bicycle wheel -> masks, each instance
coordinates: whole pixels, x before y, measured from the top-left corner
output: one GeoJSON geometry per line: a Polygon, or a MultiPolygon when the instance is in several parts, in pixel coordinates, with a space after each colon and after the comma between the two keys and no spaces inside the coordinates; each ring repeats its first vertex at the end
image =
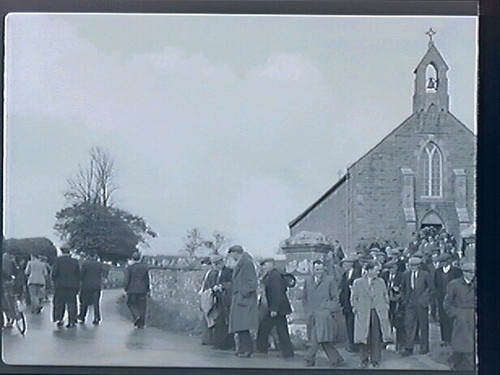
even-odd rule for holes
{"type": "Polygon", "coordinates": [[[15,325],[19,332],[23,335],[26,333],[27,329],[27,324],[25,316],[23,312],[19,312],[18,315],[15,320],[15,325]]]}

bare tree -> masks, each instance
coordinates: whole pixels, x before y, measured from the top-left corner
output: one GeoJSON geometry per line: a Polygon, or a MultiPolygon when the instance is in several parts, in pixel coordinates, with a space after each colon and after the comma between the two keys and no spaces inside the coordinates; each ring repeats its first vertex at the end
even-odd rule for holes
{"type": "Polygon", "coordinates": [[[190,257],[194,257],[196,255],[196,251],[202,246],[203,246],[205,241],[204,241],[198,228],[194,228],[190,230],[189,230],[186,235],[183,239],[185,243],[184,242],[184,247],[182,250],[188,253],[190,257]]]}
{"type": "Polygon", "coordinates": [[[115,172],[114,161],[110,154],[100,147],[93,147],[90,151],[90,159],[89,164],[86,168],[79,165],[79,169],[77,175],[73,178],[68,179],[69,188],[64,194],[66,199],[75,203],[87,203],[98,204],[105,207],[112,207],[112,194],[116,191],[116,187],[114,183],[115,172]]]}
{"type": "Polygon", "coordinates": [[[206,247],[211,248],[214,255],[220,254],[220,252],[230,241],[225,236],[222,232],[216,231],[215,231],[212,236],[212,240],[205,241],[204,244],[206,247]]]}

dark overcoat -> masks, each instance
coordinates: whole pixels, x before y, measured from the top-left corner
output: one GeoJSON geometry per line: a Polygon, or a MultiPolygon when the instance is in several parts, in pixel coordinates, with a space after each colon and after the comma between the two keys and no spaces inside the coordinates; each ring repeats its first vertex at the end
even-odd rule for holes
{"type": "Polygon", "coordinates": [[[78,261],[69,255],[63,255],[56,258],[53,265],[51,274],[54,284],[54,288],[64,288],[79,289],[80,285],[80,269],[78,261]]]}
{"type": "Polygon", "coordinates": [[[310,323],[310,328],[316,331],[318,342],[330,342],[337,343],[345,341],[347,334],[345,323],[341,310],[339,299],[339,288],[337,283],[333,277],[324,274],[317,285],[313,275],[305,279],[303,293],[303,306],[310,323]]]}
{"type": "Polygon", "coordinates": [[[339,288],[340,290],[339,298],[344,314],[352,312],[352,308],[350,300],[351,294],[351,288],[353,283],[357,278],[361,277],[361,269],[357,268],[353,268],[351,277],[348,277],[349,270],[342,275],[339,288]]]}
{"type": "Polygon", "coordinates": [[[138,262],[127,267],[125,271],[124,282],[124,288],[127,294],[144,294],[150,292],[149,268],[146,264],[138,262]]]}
{"type": "Polygon", "coordinates": [[[245,251],[233,270],[232,289],[232,297],[229,321],[229,332],[233,333],[241,331],[245,331],[258,328],[258,314],[257,291],[258,280],[252,257],[245,251]]]}
{"type": "Polygon", "coordinates": [[[453,352],[462,353],[473,353],[475,345],[474,343],[475,333],[475,282],[467,284],[463,277],[449,282],[443,304],[446,312],[453,320],[453,327],[451,343],[453,352]]]}
{"type": "Polygon", "coordinates": [[[421,269],[417,272],[417,277],[415,281],[415,289],[416,290],[412,291],[411,286],[411,271],[407,271],[403,274],[402,291],[402,302],[405,306],[409,303],[415,301],[409,301],[413,291],[413,298],[415,298],[418,305],[422,307],[429,307],[431,297],[434,293],[435,289],[433,280],[428,272],[421,269]]]}
{"type": "Polygon", "coordinates": [[[278,269],[273,269],[263,277],[262,281],[265,286],[265,293],[267,301],[268,307],[268,311],[274,311],[278,313],[278,315],[289,315],[292,311],[291,306],[287,294],[287,288],[282,274],[278,269]]]}
{"type": "Polygon", "coordinates": [[[104,267],[102,263],[96,260],[92,259],[88,259],[83,262],[81,269],[81,291],[97,291],[102,289],[102,284],[104,272],[104,267]]]}
{"type": "Polygon", "coordinates": [[[462,276],[462,272],[459,268],[451,266],[451,269],[446,273],[444,272],[442,267],[438,268],[435,273],[435,280],[436,294],[440,301],[443,300],[447,290],[447,286],[450,281],[456,279],[460,278],[462,276]]]}

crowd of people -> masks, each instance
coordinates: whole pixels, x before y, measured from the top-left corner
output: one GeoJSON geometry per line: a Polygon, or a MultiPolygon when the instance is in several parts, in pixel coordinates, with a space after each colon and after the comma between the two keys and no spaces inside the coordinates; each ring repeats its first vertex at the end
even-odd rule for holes
{"type": "MultiPolygon", "coordinates": [[[[318,351],[323,349],[332,367],[342,367],[346,362],[338,348],[343,346],[347,352],[358,353],[360,368],[378,368],[383,360],[383,353],[390,345],[404,357],[413,355],[417,346],[422,356],[430,351],[429,328],[431,320],[439,324],[442,347],[451,346],[450,368],[456,370],[470,370],[475,368],[475,289],[474,266],[457,248],[453,237],[443,230],[432,228],[422,228],[405,248],[385,246],[377,241],[355,254],[346,254],[338,242],[323,258],[312,261],[310,274],[299,284],[293,275],[277,268],[275,259],[267,258],[257,263],[252,256],[239,245],[230,247],[225,256],[217,255],[204,259],[202,264],[207,268],[199,292],[203,327],[202,344],[222,350],[234,350],[237,357],[250,358],[255,352],[266,354],[270,348],[270,338],[274,342],[284,360],[291,360],[295,355],[289,331],[287,316],[293,312],[287,292],[290,287],[299,288],[298,295],[304,309],[309,347],[305,357],[305,366],[315,366],[318,351]]],[[[66,329],[74,328],[78,322],[84,323],[89,308],[93,307],[94,314],[93,325],[101,323],[100,304],[104,267],[95,254],[90,254],[80,261],[72,257],[68,247],[63,247],[51,268],[43,257],[33,255],[21,273],[11,254],[3,253],[2,270],[4,312],[7,318],[3,326],[11,324],[12,316],[4,299],[26,291],[19,287],[20,279],[28,288],[32,314],[40,314],[49,282],[54,290],[52,321],[61,329],[67,316],[66,329]]],[[[141,330],[146,324],[147,296],[150,291],[149,268],[137,251],[125,270],[124,287],[134,326],[141,330]]]]}
{"type": "Polygon", "coordinates": [[[88,309],[92,306],[94,311],[93,325],[99,325],[101,320],[100,309],[100,299],[103,279],[105,272],[103,263],[99,261],[96,254],[89,254],[80,261],[71,256],[69,247],[65,246],[61,248],[62,255],[56,258],[51,267],[46,257],[39,255],[32,255],[30,260],[25,267],[17,263],[12,253],[4,252],[2,260],[3,301],[2,327],[6,328],[11,327],[14,319],[15,311],[13,311],[14,299],[25,301],[31,307],[30,311],[34,314],[41,314],[43,307],[43,302],[48,300],[48,289],[53,289],[52,319],[58,328],[74,328],[78,322],[85,322],[88,309]],[[67,317],[66,326],[64,319],[65,315],[67,317]]]}
{"type": "MultiPolygon", "coordinates": [[[[300,295],[306,316],[309,348],[305,358],[305,366],[315,366],[318,349],[323,350],[334,368],[344,365],[345,361],[336,346],[344,346],[346,351],[359,354],[360,368],[379,368],[383,351],[391,346],[403,357],[414,355],[416,346],[420,355],[429,354],[430,346],[429,330],[431,321],[438,322],[442,347],[451,347],[450,368],[456,370],[470,370],[474,368],[475,336],[475,295],[474,264],[465,259],[456,248],[453,237],[444,231],[430,227],[415,233],[414,238],[406,247],[383,247],[373,242],[368,249],[346,256],[339,243],[321,259],[312,262],[311,273],[300,287],[300,295]]],[[[283,359],[294,358],[294,349],[289,335],[287,317],[292,311],[287,292],[286,272],[276,268],[274,259],[264,259],[256,268],[252,257],[240,246],[233,246],[229,250],[226,258],[218,255],[204,261],[208,269],[199,292],[204,326],[202,343],[221,349],[234,348],[236,356],[248,358],[255,352],[267,354],[271,339],[276,342],[283,359]],[[259,294],[259,283],[264,293],[259,294]],[[271,335],[274,326],[277,332],[271,335]]]]}

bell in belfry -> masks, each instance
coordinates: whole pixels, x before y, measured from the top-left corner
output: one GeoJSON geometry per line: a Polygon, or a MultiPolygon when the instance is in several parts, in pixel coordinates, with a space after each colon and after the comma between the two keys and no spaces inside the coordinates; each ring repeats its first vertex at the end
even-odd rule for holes
{"type": "Polygon", "coordinates": [[[430,77],[428,80],[427,89],[431,89],[436,90],[437,88],[438,83],[437,79],[430,77]]]}

